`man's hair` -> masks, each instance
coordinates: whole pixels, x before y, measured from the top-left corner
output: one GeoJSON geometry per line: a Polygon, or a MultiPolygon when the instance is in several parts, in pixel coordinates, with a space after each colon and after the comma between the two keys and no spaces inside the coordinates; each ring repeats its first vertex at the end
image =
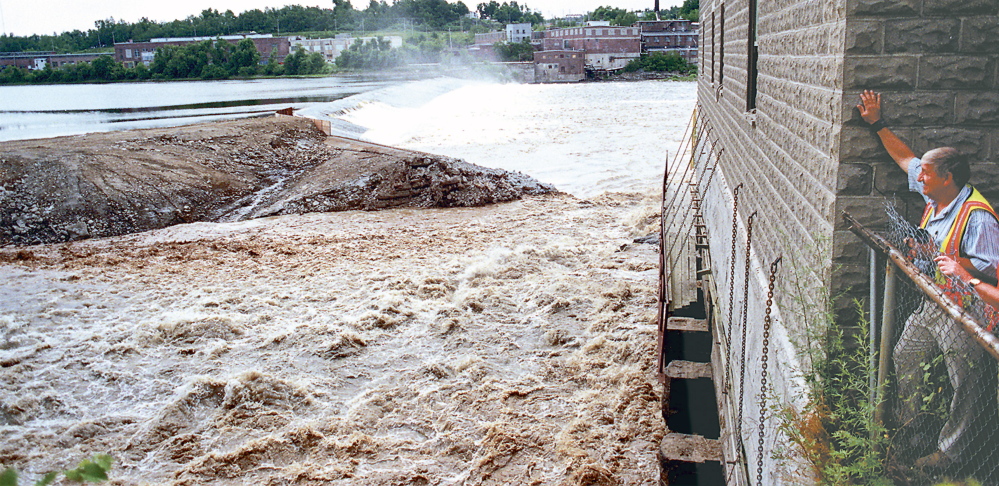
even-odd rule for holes
{"type": "Polygon", "coordinates": [[[970,168],[968,157],[952,147],[941,147],[930,151],[925,154],[924,158],[927,162],[931,162],[934,166],[938,175],[945,178],[948,173],[953,174],[954,182],[959,188],[967,184],[970,179],[970,168]]]}

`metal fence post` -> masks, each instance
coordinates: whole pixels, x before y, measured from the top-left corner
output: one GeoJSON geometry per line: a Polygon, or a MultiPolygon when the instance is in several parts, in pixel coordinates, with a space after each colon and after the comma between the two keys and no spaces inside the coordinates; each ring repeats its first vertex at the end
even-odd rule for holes
{"type": "Polygon", "coordinates": [[[885,393],[885,386],[891,360],[891,345],[894,339],[894,327],[896,300],[896,280],[897,268],[890,260],[886,265],[886,272],[882,311],[881,335],[877,374],[877,393],[875,401],[876,407],[875,418],[878,423],[884,423],[885,405],[884,401],[885,393]]]}

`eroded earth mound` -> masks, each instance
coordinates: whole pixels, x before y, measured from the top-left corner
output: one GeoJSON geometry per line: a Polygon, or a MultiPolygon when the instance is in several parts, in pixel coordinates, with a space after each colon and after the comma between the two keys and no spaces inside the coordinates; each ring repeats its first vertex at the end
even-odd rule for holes
{"type": "Polygon", "coordinates": [[[275,215],[397,207],[440,207],[475,206],[518,199],[524,195],[555,192],[554,188],[522,174],[476,166],[456,159],[324,135],[306,119],[290,117],[269,117],[169,128],[114,132],[48,139],[0,143],[0,244],[26,245],[120,235],[197,221],[235,221],[275,215]]]}

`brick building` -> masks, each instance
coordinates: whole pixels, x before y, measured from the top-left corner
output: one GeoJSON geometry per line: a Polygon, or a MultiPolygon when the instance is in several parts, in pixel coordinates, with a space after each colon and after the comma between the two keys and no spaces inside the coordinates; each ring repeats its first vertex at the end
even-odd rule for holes
{"type": "Polygon", "coordinates": [[[122,62],[125,67],[130,68],[141,62],[147,65],[151,64],[157,49],[168,45],[181,46],[211,40],[222,40],[235,44],[244,39],[250,39],[254,44],[257,50],[261,55],[262,62],[266,62],[273,53],[277,62],[282,62],[290,52],[290,42],[288,37],[275,37],[270,34],[244,34],[212,37],[158,38],[152,39],[147,42],[131,42],[115,43],[115,60],[122,62]]]}
{"type": "MultiPolygon", "coordinates": [[[[884,199],[895,197],[903,203],[909,222],[917,222],[923,202],[906,191],[906,178],[860,120],[856,107],[862,89],[883,92],[885,122],[918,153],[948,144],[972,155],[972,182],[996,203],[999,199],[999,3],[994,0],[842,0],[783,2],[748,0],[701,0],[698,91],[702,136],[714,145],[714,158],[702,155],[697,158],[698,167],[714,166],[713,179],[703,198],[702,209],[709,238],[713,303],[723,317],[739,304],[728,296],[748,293],[748,323],[763,323],[768,266],[782,255],[782,278],[776,283],[772,353],[771,383],[779,397],[803,396],[789,392],[798,383],[792,367],[803,356],[801,345],[808,328],[806,312],[822,310],[822,288],[847,295],[836,306],[841,318],[849,314],[850,298],[867,299],[871,271],[867,249],[843,224],[840,211],[847,210],[864,223],[876,227],[885,223],[884,199]],[[741,253],[746,245],[750,216],[754,212],[750,279],[740,276],[745,257],[730,257],[734,224],[741,253]],[[741,186],[733,224],[734,189],[741,186]],[[807,285],[805,293],[795,283],[807,285]]],[[[745,373],[759,381],[762,337],[759,324],[749,329],[745,373]]],[[[758,459],[755,447],[746,447],[749,465],[761,459],[768,474],[780,467],[767,455],[758,459]]],[[[758,407],[747,405],[741,429],[756,431],[758,407]]],[[[728,401],[742,392],[740,383],[732,383],[728,401]]],[[[774,433],[768,434],[765,450],[774,450],[774,433]]],[[[721,410],[731,421],[731,402],[721,410]]]]}
{"type": "Polygon", "coordinates": [[[497,58],[494,47],[496,43],[507,41],[507,31],[498,31],[479,34],[475,34],[474,44],[468,48],[468,52],[473,56],[481,60],[495,60],[497,58]]]}
{"type": "Polygon", "coordinates": [[[692,64],[696,64],[698,60],[698,23],[685,20],[669,20],[665,21],[640,21],[635,24],[641,30],[642,53],[661,52],[675,52],[692,64]]]}
{"type": "Polygon", "coordinates": [[[534,81],[540,83],[563,82],[577,82],[585,79],[586,75],[584,63],[584,52],[571,50],[552,50],[535,52],[534,56],[535,74],[534,81]]]}
{"type": "Polygon", "coordinates": [[[543,50],[572,50],[585,52],[585,64],[588,69],[599,70],[615,70],[623,68],[627,63],[641,55],[641,45],[639,27],[588,26],[547,30],[543,42],[543,50]]]}
{"type": "Polygon", "coordinates": [[[14,66],[23,68],[29,70],[39,70],[49,66],[56,68],[81,62],[91,62],[100,56],[105,54],[58,54],[52,51],[44,51],[42,52],[32,52],[0,53],[0,67],[7,66],[14,66]]]}

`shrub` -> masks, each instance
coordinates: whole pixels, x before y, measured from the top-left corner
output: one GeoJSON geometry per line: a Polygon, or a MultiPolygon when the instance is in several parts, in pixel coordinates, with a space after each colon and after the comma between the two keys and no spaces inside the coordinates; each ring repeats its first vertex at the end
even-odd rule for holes
{"type": "MultiPolygon", "coordinates": [[[[60,472],[55,471],[48,473],[35,483],[35,486],[46,486],[53,483],[61,473],[67,480],[78,482],[102,482],[108,479],[107,473],[110,471],[113,459],[110,455],[104,454],[99,454],[90,459],[82,461],[76,468],[60,472]]],[[[18,475],[16,470],[12,468],[6,468],[0,475],[0,486],[18,486],[18,475]]]]}
{"type": "Polygon", "coordinates": [[[643,70],[649,72],[669,72],[688,73],[694,71],[696,68],[690,64],[678,54],[674,52],[666,53],[660,52],[656,52],[641,57],[628,63],[624,69],[625,72],[634,72],[639,70],[643,70]]]}

